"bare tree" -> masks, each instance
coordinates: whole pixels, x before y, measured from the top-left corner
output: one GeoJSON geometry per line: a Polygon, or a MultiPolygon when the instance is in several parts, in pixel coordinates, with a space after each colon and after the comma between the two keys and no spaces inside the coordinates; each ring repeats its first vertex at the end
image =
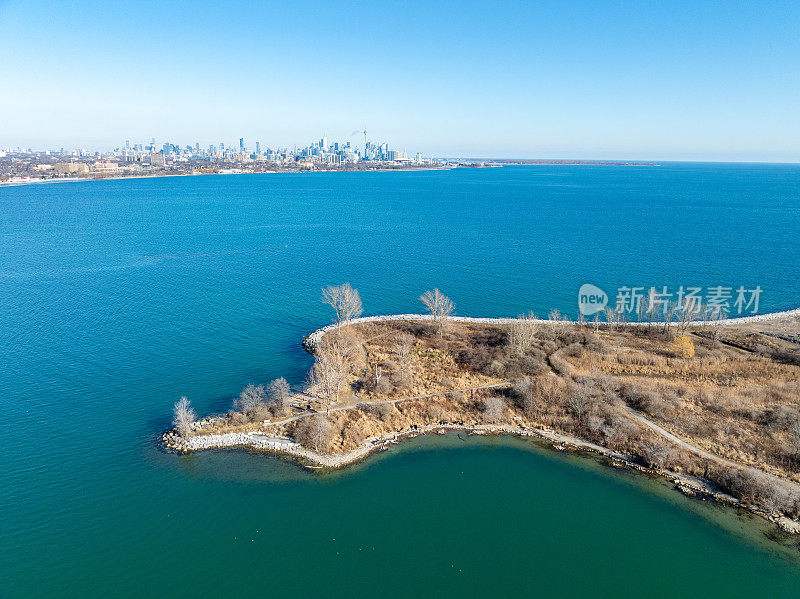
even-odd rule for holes
{"type": "Polygon", "coordinates": [[[673,304],[673,312],[675,321],[679,336],[685,336],[690,325],[696,314],[693,304],[690,302],[684,302],[681,304],[673,304]]]}
{"type": "Polygon", "coordinates": [[[308,377],[309,386],[314,388],[326,401],[326,409],[329,410],[332,401],[339,401],[342,388],[356,361],[360,348],[355,338],[341,330],[336,330],[325,335],[316,350],[316,359],[308,377]]]}
{"type": "Polygon", "coordinates": [[[234,409],[241,412],[251,418],[256,416],[260,408],[263,407],[266,397],[266,393],[263,385],[256,386],[251,383],[242,390],[239,396],[234,401],[234,409]]]}
{"type": "Polygon", "coordinates": [[[333,434],[333,426],[325,416],[321,414],[299,420],[295,426],[294,433],[295,441],[316,451],[324,450],[331,441],[333,434]]]}
{"type": "Polygon", "coordinates": [[[496,422],[502,419],[505,409],[505,403],[501,397],[493,396],[486,399],[483,406],[484,414],[485,419],[490,422],[496,422]]]}
{"type": "Polygon", "coordinates": [[[185,396],[180,398],[174,405],[173,411],[174,415],[173,422],[175,429],[182,438],[186,439],[190,436],[192,428],[191,427],[196,417],[195,411],[191,408],[189,400],[185,396]]]}
{"type": "Polygon", "coordinates": [[[409,333],[401,333],[395,340],[394,348],[401,370],[401,375],[405,374],[405,366],[407,365],[413,344],[414,339],[409,333]]]}
{"type": "Polygon", "coordinates": [[[514,385],[513,390],[518,399],[518,403],[526,416],[530,418],[536,416],[538,407],[536,402],[537,392],[537,387],[531,379],[527,377],[518,381],[514,385]]]}
{"type": "Polygon", "coordinates": [[[641,454],[646,465],[655,468],[664,468],[671,457],[671,448],[661,441],[657,439],[651,442],[641,442],[640,447],[641,454]]]}
{"type": "Polygon", "coordinates": [[[441,336],[448,318],[451,316],[454,309],[454,303],[436,288],[432,291],[427,291],[420,296],[420,300],[427,308],[438,330],[441,336]]]}
{"type": "Polygon", "coordinates": [[[663,333],[668,335],[672,328],[672,324],[675,320],[677,312],[676,304],[673,302],[669,302],[665,304],[663,316],[663,333]]]}
{"type": "Polygon", "coordinates": [[[603,311],[603,313],[608,324],[608,330],[613,331],[619,323],[619,313],[614,309],[610,307],[606,307],[603,311]]]}
{"type": "Polygon", "coordinates": [[[330,286],[322,289],[322,301],[332,307],[335,313],[335,318],[338,325],[349,322],[350,320],[359,316],[363,313],[363,309],[361,299],[357,290],[351,287],[350,283],[346,283],[336,286],[330,286]]]}
{"type": "Polygon", "coordinates": [[[711,338],[714,342],[718,341],[727,320],[727,313],[723,310],[706,307],[702,314],[702,319],[705,325],[705,329],[709,332],[711,338]]]}
{"type": "Polygon", "coordinates": [[[579,421],[582,421],[592,404],[592,399],[585,389],[578,387],[573,387],[567,396],[567,405],[579,421]]]}
{"type": "Polygon", "coordinates": [[[281,377],[272,381],[267,385],[266,392],[269,401],[273,403],[280,408],[284,408],[287,406],[291,393],[291,389],[289,384],[285,378],[281,377]]]}
{"type": "Polygon", "coordinates": [[[800,421],[795,421],[790,427],[790,441],[791,452],[796,456],[800,456],[800,421]]]}
{"type": "Polygon", "coordinates": [[[527,315],[519,315],[518,318],[509,323],[508,328],[509,344],[514,348],[520,351],[524,351],[534,342],[538,329],[538,325],[536,317],[532,312],[527,315]]]}

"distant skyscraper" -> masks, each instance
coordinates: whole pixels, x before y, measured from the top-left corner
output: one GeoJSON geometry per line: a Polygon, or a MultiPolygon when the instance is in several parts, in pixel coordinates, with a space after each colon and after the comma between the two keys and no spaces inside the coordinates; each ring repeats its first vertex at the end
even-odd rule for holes
{"type": "Polygon", "coordinates": [[[255,147],[255,153],[258,155],[260,155],[260,142],[256,142],[255,147]]]}
{"type": "Polygon", "coordinates": [[[325,149],[327,149],[327,137],[323,137],[320,141],[320,148],[324,150],[325,149]]]}
{"type": "Polygon", "coordinates": [[[126,149],[130,149],[130,142],[131,141],[127,140],[125,142],[125,147],[126,149]]]}
{"type": "Polygon", "coordinates": [[[239,143],[240,152],[243,153],[244,153],[245,149],[244,140],[243,138],[240,138],[239,143]]]}

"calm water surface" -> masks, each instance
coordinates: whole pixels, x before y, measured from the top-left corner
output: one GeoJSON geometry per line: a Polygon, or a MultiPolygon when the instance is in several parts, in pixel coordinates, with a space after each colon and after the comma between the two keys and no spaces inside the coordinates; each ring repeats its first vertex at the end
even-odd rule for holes
{"type": "Polygon", "coordinates": [[[284,461],[234,451],[183,457],[162,454],[153,447],[176,398],[186,393],[201,414],[224,410],[243,385],[283,376],[300,384],[311,361],[298,345],[303,335],[330,320],[318,296],[322,285],[349,281],[361,291],[366,313],[419,311],[419,293],[436,285],[453,298],[461,315],[513,315],[527,310],[574,312],[576,289],[586,281],[612,291],[621,285],[762,286],[761,312],[800,306],[800,166],[671,164],[655,167],[519,167],[438,172],[218,176],[0,188],[0,596],[211,596],[225,591],[310,596],[358,596],[457,593],[467,596],[536,591],[542,596],[654,597],[684,595],[689,588],[715,596],[792,595],[800,582],[800,559],[764,542],[761,525],[665,491],[664,486],[513,441],[422,439],[342,473],[320,477],[284,461]]]}

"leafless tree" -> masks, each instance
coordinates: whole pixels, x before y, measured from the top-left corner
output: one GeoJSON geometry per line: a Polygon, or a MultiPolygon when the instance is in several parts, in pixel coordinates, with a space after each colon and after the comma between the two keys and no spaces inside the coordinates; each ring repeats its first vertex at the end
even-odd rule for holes
{"type": "Polygon", "coordinates": [[[527,315],[520,315],[508,325],[509,344],[519,351],[523,351],[532,345],[535,339],[538,328],[538,324],[536,321],[536,317],[532,312],[527,315]]]}
{"type": "Polygon", "coordinates": [[[355,338],[344,331],[336,330],[325,335],[316,350],[316,359],[309,374],[308,381],[310,387],[315,388],[326,401],[326,409],[329,409],[332,401],[339,402],[341,391],[356,361],[360,348],[355,338]]]}
{"type": "Polygon", "coordinates": [[[695,319],[696,313],[691,303],[684,302],[683,304],[674,304],[672,309],[676,326],[679,336],[685,336],[689,327],[690,323],[695,319]]]}
{"type": "Polygon", "coordinates": [[[333,435],[333,426],[325,416],[320,414],[299,420],[295,426],[294,433],[295,441],[316,451],[320,451],[325,449],[329,443],[333,435]]]}
{"type": "Polygon", "coordinates": [[[579,387],[573,387],[567,396],[567,405],[579,421],[582,421],[592,404],[592,399],[586,390],[586,389],[579,387]]]}
{"type": "Polygon", "coordinates": [[[335,313],[336,323],[340,325],[346,323],[362,314],[363,310],[361,299],[357,290],[351,287],[350,283],[346,283],[336,286],[330,286],[322,289],[322,301],[332,307],[335,313]]]}
{"type": "Polygon", "coordinates": [[[280,408],[286,407],[291,394],[291,389],[289,384],[285,378],[281,377],[270,382],[267,386],[266,391],[268,400],[280,408]]]}
{"type": "Polygon", "coordinates": [[[666,444],[659,440],[654,440],[651,442],[641,442],[640,447],[641,454],[646,465],[655,468],[664,468],[669,460],[671,455],[671,448],[666,444]]]}
{"type": "Polygon", "coordinates": [[[706,307],[702,313],[702,319],[705,325],[704,329],[709,332],[711,339],[715,342],[719,340],[722,330],[726,323],[727,317],[727,313],[721,309],[714,309],[706,307]]]}
{"type": "Polygon", "coordinates": [[[174,405],[173,411],[174,415],[173,422],[175,429],[183,439],[187,439],[191,433],[191,426],[196,418],[195,411],[191,408],[189,400],[185,396],[180,398],[174,405]]]}
{"type": "Polygon", "coordinates": [[[239,396],[234,401],[234,409],[241,412],[247,416],[252,417],[256,416],[259,410],[264,404],[266,397],[266,393],[263,385],[256,386],[252,384],[248,384],[242,391],[239,396]]]}
{"type": "Polygon", "coordinates": [[[448,318],[451,316],[454,309],[454,303],[436,288],[432,291],[427,291],[420,296],[420,300],[427,308],[438,330],[440,335],[442,335],[448,318]]]}
{"type": "Polygon", "coordinates": [[[505,403],[501,397],[493,396],[486,399],[483,406],[485,419],[490,422],[496,422],[502,419],[505,409],[505,403]]]}
{"type": "Polygon", "coordinates": [[[792,453],[796,456],[800,456],[800,421],[795,421],[790,427],[789,434],[790,432],[790,437],[789,441],[792,453]]]}
{"type": "Polygon", "coordinates": [[[362,409],[367,413],[376,416],[385,422],[390,420],[392,416],[396,411],[394,403],[390,402],[380,402],[376,403],[361,404],[362,409]]]}
{"type": "Polygon", "coordinates": [[[514,384],[513,390],[518,399],[518,404],[522,409],[526,416],[530,418],[537,414],[537,401],[536,403],[537,390],[536,386],[530,378],[525,378],[518,381],[514,384]]]}
{"type": "Polygon", "coordinates": [[[395,340],[394,347],[401,371],[401,375],[405,374],[405,367],[407,364],[413,345],[414,339],[409,333],[401,333],[395,340]]]}
{"type": "Polygon", "coordinates": [[[606,307],[603,311],[604,316],[608,325],[608,330],[613,331],[619,323],[619,313],[614,309],[610,307],[606,307]]]}
{"type": "Polygon", "coordinates": [[[664,331],[666,332],[669,328],[675,319],[676,313],[676,304],[673,302],[667,302],[664,307],[662,320],[664,325],[664,331]]]}

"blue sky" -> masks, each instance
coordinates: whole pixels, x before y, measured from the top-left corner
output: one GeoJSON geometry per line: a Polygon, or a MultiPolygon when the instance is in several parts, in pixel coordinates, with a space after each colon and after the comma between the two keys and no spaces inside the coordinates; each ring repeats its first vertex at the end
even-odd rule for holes
{"type": "Polygon", "coordinates": [[[259,140],[266,146],[305,144],[320,137],[357,142],[365,120],[372,139],[427,155],[708,160],[800,161],[800,2],[418,2],[188,2],[40,2],[36,0],[0,1],[0,146],[111,148],[127,139],[209,143],[259,140]]]}

